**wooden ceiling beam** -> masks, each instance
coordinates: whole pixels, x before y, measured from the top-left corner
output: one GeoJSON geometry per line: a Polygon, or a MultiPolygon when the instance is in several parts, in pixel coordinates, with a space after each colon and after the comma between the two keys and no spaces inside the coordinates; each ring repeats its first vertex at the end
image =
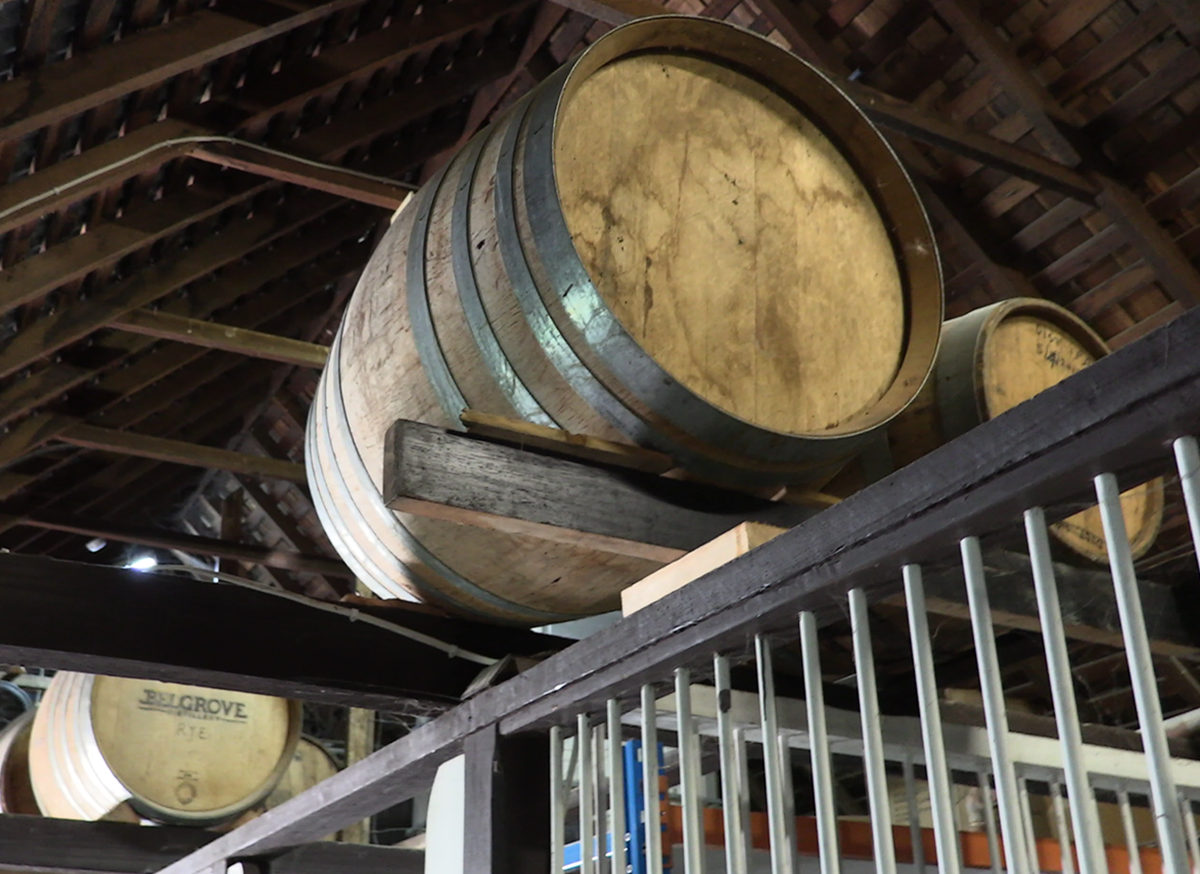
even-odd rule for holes
{"type": "Polygon", "coordinates": [[[56,439],[79,447],[191,466],[223,470],[263,478],[276,478],[301,483],[306,481],[304,466],[276,459],[240,453],[178,440],[167,439],[101,427],[80,422],[70,424],[59,433],[56,439]]]}
{"type": "Polygon", "coordinates": [[[207,321],[143,309],[138,309],[127,313],[110,322],[109,326],[120,330],[278,362],[320,369],[324,367],[329,353],[328,347],[289,338],[207,321]]]}
{"type": "Polygon", "coordinates": [[[265,25],[244,20],[231,14],[204,9],[55,64],[44,66],[0,84],[0,140],[11,140],[143,89],[151,88],[171,78],[330,15],[336,11],[361,4],[362,0],[300,0],[290,5],[292,15],[280,7],[278,20],[265,25]]]}
{"type": "Polygon", "coordinates": [[[353,577],[353,572],[339,561],[321,556],[298,553],[145,526],[132,525],[109,519],[95,519],[62,513],[44,511],[17,518],[16,526],[27,526],[169,550],[174,549],[194,554],[207,555],[287,570],[309,572],[324,575],[353,577]]]}
{"type": "Polygon", "coordinates": [[[282,182],[295,184],[351,200],[395,211],[407,200],[415,186],[403,183],[382,180],[350,170],[328,166],[274,150],[267,152],[252,146],[225,142],[215,142],[197,147],[191,154],[199,160],[273,179],[282,182]]]}

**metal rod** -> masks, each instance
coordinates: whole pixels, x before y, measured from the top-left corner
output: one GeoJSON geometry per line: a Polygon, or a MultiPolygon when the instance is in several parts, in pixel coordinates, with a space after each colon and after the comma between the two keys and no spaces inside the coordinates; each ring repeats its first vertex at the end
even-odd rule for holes
{"type": "Polygon", "coordinates": [[[793,874],[792,855],[787,845],[787,826],[783,807],[784,797],[782,766],[777,743],[778,733],[778,721],[775,697],[771,653],[768,639],[760,634],[755,637],[755,644],[759,690],[759,699],[763,741],[763,750],[767,798],[770,853],[772,874],[793,874]]]}
{"type": "Polygon", "coordinates": [[[913,863],[916,870],[923,873],[926,868],[926,863],[920,814],[916,790],[915,771],[911,755],[906,754],[903,760],[903,774],[905,786],[905,794],[909,820],[910,838],[913,850],[913,863]]]}
{"type": "Polygon", "coordinates": [[[876,677],[867,601],[864,591],[856,588],[849,592],[853,645],[862,727],[864,764],[874,849],[876,874],[897,874],[890,804],[883,749],[876,677]]]}
{"type": "Polygon", "coordinates": [[[565,827],[566,809],[563,767],[563,742],[562,727],[555,726],[550,729],[550,756],[551,826],[551,871],[561,871],[565,864],[565,827]]]}
{"type": "Polygon", "coordinates": [[[641,690],[643,782],[644,800],[646,871],[650,874],[662,874],[663,866],[662,831],[658,759],[657,713],[655,692],[651,685],[644,685],[641,690]]]}
{"type": "Polygon", "coordinates": [[[1143,869],[1140,852],[1140,845],[1137,839],[1135,824],[1133,819],[1128,792],[1121,788],[1117,793],[1125,840],[1126,847],[1129,857],[1129,868],[1130,874],[1143,874],[1143,869]]]}
{"type": "Polygon", "coordinates": [[[1082,737],[1061,609],[1044,511],[1040,508],[1031,508],[1025,512],[1024,519],[1059,739],[1063,752],[1064,770],[1079,862],[1082,874],[1100,874],[1108,868],[1097,808],[1084,763],[1082,737]]]}
{"type": "Polygon", "coordinates": [[[1050,783],[1050,790],[1052,799],[1055,828],[1059,842],[1062,874],[1075,874],[1074,855],[1072,849],[1071,835],[1060,785],[1056,783],[1050,783]]]}
{"type": "Polygon", "coordinates": [[[597,874],[610,874],[609,859],[607,849],[608,824],[607,819],[609,786],[606,771],[606,755],[605,728],[604,723],[593,728],[592,740],[593,744],[594,794],[594,808],[596,825],[597,847],[597,874]]]}
{"type": "Polygon", "coordinates": [[[578,796],[579,808],[580,874],[595,874],[594,858],[595,836],[593,785],[592,742],[592,732],[588,722],[588,714],[578,714],[577,719],[577,728],[575,743],[578,750],[579,774],[578,796]]]}
{"type": "Polygon", "coordinates": [[[823,692],[823,678],[821,669],[818,634],[815,615],[806,610],[799,615],[799,623],[807,715],[818,841],[818,850],[821,874],[841,874],[837,812],[834,795],[833,778],[823,692]]]}
{"type": "Polygon", "coordinates": [[[620,705],[616,699],[608,699],[606,708],[607,726],[607,753],[609,776],[609,797],[610,805],[609,820],[612,834],[611,871],[615,874],[625,874],[627,866],[626,853],[626,840],[627,826],[625,816],[624,760],[622,753],[622,733],[620,705]]]}
{"type": "Polygon", "coordinates": [[[1195,437],[1186,436],[1176,439],[1173,445],[1193,543],[1198,560],[1200,560],[1200,448],[1195,437]]]}
{"type": "Polygon", "coordinates": [[[1107,473],[1096,476],[1095,481],[1130,673],[1149,773],[1152,799],[1163,862],[1164,874],[1183,874],[1187,869],[1187,858],[1183,843],[1181,815],[1177,801],[1178,797],[1170,768],[1170,757],[1137,580],[1134,570],[1116,477],[1107,473]]]}
{"type": "Polygon", "coordinates": [[[978,772],[979,788],[981,795],[981,805],[983,810],[985,827],[987,837],[990,867],[993,874],[1000,874],[1002,867],[1000,844],[997,828],[996,816],[993,807],[991,795],[992,791],[988,772],[983,770],[978,772]]]}
{"type": "Polygon", "coordinates": [[[726,868],[727,874],[748,874],[748,859],[745,843],[741,838],[747,823],[742,816],[740,774],[734,726],[730,714],[732,692],[729,660],[725,657],[717,654],[714,658],[715,687],[717,699],[717,719],[719,743],[720,769],[726,868]]]}
{"type": "Polygon", "coordinates": [[[700,784],[698,738],[692,714],[690,687],[691,683],[690,671],[684,667],[675,670],[676,707],[678,722],[678,745],[683,828],[684,868],[686,874],[703,874],[704,837],[700,799],[700,784]]]}
{"type": "Polygon", "coordinates": [[[1018,789],[1023,831],[1026,837],[1027,861],[1033,871],[1040,871],[1040,865],[1034,828],[1027,781],[1022,777],[1018,777],[1018,789]]]}
{"type": "Polygon", "coordinates": [[[973,536],[960,540],[960,548],[983,701],[989,747],[993,761],[1000,825],[1005,845],[1014,848],[1008,859],[1009,874],[1031,874],[1023,861],[1025,854],[1020,848],[1024,840],[1023,830],[1019,826],[1019,811],[1016,799],[1016,780],[1014,766],[1008,750],[1008,722],[1001,675],[979,540],[973,536]]]}
{"type": "Polygon", "coordinates": [[[795,794],[793,780],[792,753],[787,733],[780,731],[776,744],[781,765],[783,813],[785,828],[785,849],[793,872],[800,872],[799,853],[796,824],[795,794]]]}
{"type": "Polygon", "coordinates": [[[743,826],[739,835],[735,836],[742,848],[742,855],[749,861],[753,848],[751,829],[749,825],[751,821],[751,806],[749,768],[749,760],[745,728],[737,728],[733,734],[738,779],[738,796],[737,801],[743,826]]]}
{"type": "Polygon", "coordinates": [[[932,649],[921,569],[917,564],[903,566],[903,574],[916,676],[919,708],[939,870],[944,874],[961,874],[960,846],[954,824],[950,772],[947,762],[932,654],[932,649]]]}
{"type": "Polygon", "coordinates": [[[1198,837],[1194,811],[1191,800],[1181,797],[1180,802],[1188,847],[1191,855],[1193,871],[1200,870],[1200,835],[1198,837]]]}

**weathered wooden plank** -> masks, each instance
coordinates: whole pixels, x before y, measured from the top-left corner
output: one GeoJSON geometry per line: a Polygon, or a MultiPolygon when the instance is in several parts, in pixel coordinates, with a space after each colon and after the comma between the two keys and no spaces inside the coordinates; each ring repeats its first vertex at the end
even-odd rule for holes
{"type": "Polygon", "coordinates": [[[328,358],[329,347],[280,336],[213,322],[139,308],[112,319],[108,326],[134,333],[232,352],[246,356],[319,369],[323,368],[328,358]]]}
{"type": "Polygon", "coordinates": [[[577,544],[619,554],[669,562],[749,519],[788,528],[813,516],[814,510],[693,483],[634,472],[619,472],[484,441],[419,423],[402,420],[389,429],[384,462],[384,501],[393,509],[481,527],[537,536],[553,541],[577,544]]]}
{"type": "Polygon", "coordinates": [[[169,118],[83,152],[79,156],[62,161],[0,187],[0,234],[9,231],[57,209],[109,188],[128,178],[155,168],[170,160],[190,153],[196,145],[178,140],[206,133],[201,128],[169,118]]]}
{"type": "Polygon", "coordinates": [[[163,529],[129,525],[113,520],[88,518],[44,511],[20,517],[18,524],[165,549],[172,549],[240,561],[288,570],[347,577],[353,577],[352,572],[338,560],[325,557],[194,535],[163,529]]]}
{"type": "Polygon", "coordinates": [[[67,426],[56,438],[62,441],[80,447],[199,467],[218,469],[263,478],[277,478],[301,483],[305,482],[305,466],[290,462],[191,443],[96,426],[81,422],[67,426]]]}
{"type": "Polygon", "coordinates": [[[464,744],[466,797],[463,853],[464,871],[497,874],[551,874],[549,838],[551,821],[550,795],[549,743],[546,734],[500,737],[493,723],[469,736],[464,744]]]}
{"type": "Polygon", "coordinates": [[[636,18],[656,15],[673,14],[654,0],[555,0],[559,5],[611,25],[619,25],[636,18]]]}
{"type": "Polygon", "coordinates": [[[393,211],[400,207],[415,187],[406,183],[386,181],[347,169],[313,162],[277,151],[267,151],[247,145],[225,142],[217,142],[203,145],[191,152],[193,157],[211,163],[298,185],[393,211]]]}
{"type": "Polygon", "coordinates": [[[558,455],[590,462],[620,467],[655,474],[662,474],[675,467],[673,460],[666,454],[631,444],[618,443],[550,427],[467,409],[462,412],[460,420],[470,434],[524,448],[534,448],[558,455]]]}
{"type": "Polygon", "coordinates": [[[0,568],[5,584],[0,590],[0,658],[6,664],[36,664],[51,668],[155,679],[382,710],[403,710],[411,701],[455,702],[485,665],[441,652],[422,640],[434,640],[497,660],[509,654],[530,655],[562,648],[571,641],[527,631],[480,624],[398,607],[377,607],[360,603],[341,608],[253,587],[223,585],[174,574],[137,572],[106,566],[0,553],[0,568]],[[380,623],[362,621],[368,614],[380,623]]]}
{"type": "Polygon", "coordinates": [[[201,10],[157,28],[153,28],[8,81],[0,85],[0,139],[9,140],[86,111],[123,96],[156,85],[172,77],[284,33],[345,8],[361,4],[362,0],[324,0],[291,4],[292,15],[284,14],[281,6],[279,20],[265,26],[211,10],[201,10]]]}

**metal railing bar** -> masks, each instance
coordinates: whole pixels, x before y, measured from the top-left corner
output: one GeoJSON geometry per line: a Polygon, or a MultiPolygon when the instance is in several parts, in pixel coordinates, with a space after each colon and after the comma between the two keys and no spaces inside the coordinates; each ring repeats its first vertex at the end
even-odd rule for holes
{"type": "Polygon", "coordinates": [[[758,676],[760,713],[763,738],[763,751],[766,783],[771,866],[772,874],[793,874],[793,854],[788,844],[786,813],[784,809],[784,798],[783,768],[778,745],[778,721],[775,698],[773,669],[769,641],[764,635],[758,635],[755,639],[755,647],[758,676]]]}
{"type": "Polygon", "coordinates": [[[704,874],[704,837],[700,799],[700,783],[698,739],[692,717],[691,698],[691,673],[686,667],[675,670],[675,698],[678,721],[677,735],[678,739],[680,783],[683,829],[684,865],[685,874],[704,874]]]}
{"type": "Polygon", "coordinates": [[[834,792],[832,764],[825,715],[825,706],[817,627],[815,617],[810,611],[799,615],[800,637],[810,744],[810,754],[816,812],[816,820],[821,874],[841,874],[838,835],[838,823],[834,792]]]}
{"type": "Polygon", "coordinates": [[[926,762],[926,769],[933,819],[939,871],[943,874],[961,874],[960,846],[954,822],[950,772],[947,762],[932,654],[932,647],[921,570],[918,565],[908,564],[902,568],[917,684],[917,693],[926,762]]]}
{"type": "Polygon", "coordinates": [[[875,666],[866,596],[860,588],[849,591],[853,649],[856,671],[863,739],[863,753],[873,840],[876,874],[896,874],[897,870],[888,790],[882,739],[875,666]]]}
{"type": "Polygon", "coordinates": [[[997,828],[996,818],[991,796],[992,792],[988,771],[983,770],[978,771],[979,788],[981,793],[985,828],[987,837],[990,868],[993,874],[1000,874],[1002,869],[1001,848],[997,828]]]}
{"type": "Polygon", "coordinates": [[[579,774],[578,782],[580,853],[580,874],[595,874],[594,854],[595,850],[595,836],[593,780],[594,776],[592,731],[589,725],[588,715],[582,713],[577,716],[577,730],[575,738],[575,745],[578,750],[579,774]]]}
{"type": "Polygon", "coordinates": [[[1099,815],[1083,760],[1081,731],[1061,609],[1053,566],[1045,515],[1041,508],[1031,508],[1025,512],[1024,519],[1052,695],[1059,738],[1062,744],[1065,778],[1082,874],[1097,874],[1108,868],[1099,825],[1099,815]]]}
{"type": "Polygon", "coordinates": [[[1025,838],[1019,826],[1019,812],[1016,796],[1016,780],[1013,762],[1008,749],[1008,722],[1000,668],[979,540],[973,536],[960,541],[960,548],[983,701],[989,746],[993,761],[1000,825],[1005,844],[1013,849],[1008,858],[1008,870],[1013,874],[1030,874],[1030,870],[1022,862],[1024,855],[1021,846],[1025,838]]]}
{"type": "Polygon", "coordinates": [[[923,834],[920,818],[920,812],[916,788],[915,770],[912,756],[906,755],[903,760],[902,764],[905,789],[905,802],[908,815],[911,845],[913,849],[913,862],[915,870],[921,874],[925,873],[927,863],[924,849],[923,834]]]}
{"type": "Polygon", "coordinates": [[[1053,811],[1055,830],[1059,842],[1062,874],[1075,874],[1075,861],[1072,847],[1071,834],[1067,819],[1066,808],[1063,798],[1060,784],[1051,782],[1050,787],[1053,811]]]}
{"type": "Polygon", "coordinates": [[[1126,848],[1129,856],[1129,868],[1130,874],[1143,874],[1143,869],[1139,844],[1137,840],[1135,825],[1132,814],[1128,791],[1121,789],[1117,793],[1119,810],[1121,817],[1126,848]]]}
{"type": "Polygon", "coordinates": [[[625,797],[623,743],[620,706],[618,700],[610,699],[606,702],[607,752],[609,779],[609,794],[610,808],[609,819],[612,835],[611,868],[613,874],[625,874],[627,866],[625,837],[628,828],[625,817],[625,797]]]}
{"type": "Polygon", "coordinates": [[[1115,476],[1105,472],[1094,479],[1117,600],[1130,675],[1150,775],[1151,793],[1163,862],[1163,870],[1169,874],[1183,874],[1187,869],[1187,859],[1183,844],[1183,832],[1177,792],[1170,770],[1170,757],[1146,628],[1120,498],[1120,490],[1115,476]]]}
{"type": "Polygon", "coordinates": [[[714,659],[714,672],[718,706],[717,720],[718,724],[721,790],[722,799],[726,869],[727,874],[748,874],[748,857],[743,836],[748,829],[748,821],[742,817],[742,804],[741,771],[736,743],[735,730],[729,712],[731,685],[729,659],[718,654],[714,659]]]}
{"type": "Polygon", "coordinates": [[[662,813],[659,794],[658,741],[656,715],[656,698],[653,686],[646,684],[641,689],[641,707],[643,716],[641,729],[643,774],[643,798],[646,864],[645,868],[648,874],[663,874],[663,854],[661,820],[662,813]]]}
{"type": "Polygon", "coordinates": [[[555,726],[550,730],[550,772],[551,812],[551,833],[550,837],[551,849],[552,870],[561,870],[565,862],[565,848],[566,790],[563,769],[563,733],[561,727],[555,726]]]}

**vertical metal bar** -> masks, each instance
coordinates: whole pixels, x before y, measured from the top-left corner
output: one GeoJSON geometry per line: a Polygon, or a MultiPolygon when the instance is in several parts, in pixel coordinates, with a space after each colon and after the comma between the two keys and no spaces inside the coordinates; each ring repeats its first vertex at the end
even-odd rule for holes
{"type": "Polygon", "coordinates": [[[903,574],[916,675],[919,708],[939,870],[944,874],[961,874],[960,846],[953,820],[950,773],[947,762],[932,655],[932,649],[921,569],[917,564],[904,565],[903,574]]]}
{"type": "Polygon", "coordinates": [[[578,790],[579,812],[580,874],[595,874],[594,855],[595,828],[593,807],[594,801],[593,793],[592,734],[587,714],[578,714],[577,719],[577,728],[575,743],[578,750],[579,773],[578,790]]]}
{"type": "Polygon", "coordinates": [[[1060,784],[1051,782],[1050,787],[1055,825],[1060,848],[1062,874],[1075,874],[1074,855],[1072,849],[1071,833],[1067,820],[1066,812],[1060,784]]]}
{"type": "Polygon", "coordinates": [[[814,614],[808,610],[799,615],[800,636],[813,783],[820,867],[822,874],[841,874],[837,813],[834,795],[833,776],[826,719],[817,625],[814,614]]]}
{"type": "Polygon", "coordinates": [[[1200,561],[1200,448],[1195,437],[1185,436],[1174,441],[1174,449],[1193,543],[1197,548],[1196,556],[1200,561]]]}
{"type": "Polygon", "coordinates": [[[662,874],[663,858],[658,755],[657,716],[655,691],[651,685],[644,685],[641,690],[643,779],[645,828],[646,870],[649,874],[662,874]]]}
{"type": "Polygon", "coordinates": [[[752,834],[750,826],[751,818],[751,807],[748,750],[745,728],[738,728],[733,732],[738,780],[738,797],[737,801],[741,816],[742,830],[738,838],[742,850],[742,854],[748,861],[751,857],[753,848],[752,834]]]}
{"type": "Polygon", "coordinates": [[[612,837],[611,870],[614,874],[626,874],[626,841],[625,837],[628,827],[625,820],[625,804],[624,761],[622,753],[622,732],[620,706],[616,699],[608,699],[606,708],[607,724],[607,755],[609,775],[609,794],[610,806],[609,819],[612,837]]]}
{"type": "Polygon", "coordinates": [[[980,770],[978,774],[979,786],[986,830],[990,865],[993,874],[1000,874],[1002,867],[1000,847],[995,811],[993,807],[991,795],[992,791],[987,770],[980,770]]]}
{"type": "Polygon", "coordinates": [[[1121,505],[1119,489],[1115,476],[1106,473],[1096,477],[1095,481],[1130,673],[1149,773],[1152,799],[1163,862],[1164,874],[1183,874],[1187,869],[1187,858],[1183,842],[1181,817],[1174,780],[1170,772],[1170,758],[1141,601],[1121,505]]]}
{"type": "Polygon", "coordinates": [[[1140,853],[1140,847],[1137,837],[1128,792],[1124,789],[1119,789],[1117,795],[1124,833],[1126,848],[1129,855],[1129,874],[1143,874],[1143,868],[1140,853]]]}
{"type": "Polygon", "coordinates": [[[693,718],[690,691],[691,680],[689,669],[679,667],[675,672],[676,709],[678,721],[678,744],[683,827],[684,867],[686,874],[703,874],[704,835],[700,802],[700,784],[698,738],[693,718]]]}
{"type": "Polygon", "coordinates": [[[551,809],[551,871],[561,872],[565,864],[565,829],[566,807],[563,767],[563,737],[561,727],[555,726],[550,729],[550,773],[551,809]]]}
{"type": "Polygon", "coordinates": [[[785,829],[785,847],[793,872],[799,872],[800,868],[797,836],[795,798],[793,775],[792,753],[787,733],[781,732],[777,740],[777,745],[781,765],[783,814],[785,829]]]}
{"type": "Polygon", "coordinates": [[[866,596],[862,590],[855,588],[848,593],[851,612],[852,638],[859,698],[863,741],[864,767],[866,779],[874,849],[876,874],[893,874],[897,873],[889,796],[883,751],[874,658],[866,596]]]}
{"type": "Polygon", "coordinates": [[[1008,858],[1008,868],[1011,874],[1029,874],[1029,869],[1023,862],[1025,855],[1021,848],[1025,837],[1019,826],[1019,811],[1016,799],[1016,780],[1014,766],[1008,751],[1008,723],[1001,674],[979,540],[968,536],[959,542],[966,585],[990,750],[992,757],[1001,830],[1005,845],[1013,849],[1008,858]]]}
{"type": "Polygon", "coordinates": [[[1191,855],[1193,872],[1200,870],[1200,836],[1198,836],[1194,810],[1190,799],[1181,797],[1180,801],[1188,847],[1191,855]]]}
{"type": "Polygon", "coordinates": [[[761,722],[763,738],[763,751],[766,781],[771,867],[772,874],[793,874],[792,860],[793,854],[787,844],[787,825],[785,820],[782,766],[777,740],[779,735],[771,656],[769,642],[766,637],[760,634],[755,639],[761,722]]]}
{"type": "Polygon", "coordinates": [[[903,774],[910,830],[910,835],[913,851],[913,863],[916,870],[923,873],[926,868],[926,862],[919,806],[916,791],[915,771],[912,756],[906,753],[903,763],[903,774]]]}
{"type": "Polygon", "coordinates": [[[1027,781],[1022,777],[1018,777],[1018,784],[1019,799],[1021,812],[1022,826],[1026,838],[1027,854],[1027,861],[1033,871],[1040,871],[1040,863],[1037,851],[1036,836],[1033,821],[1027,781]]]}
{"type": "Polygon", "coordinates": [[[717,719],[719,743],[721,788],[725,845],[726,874],[748,874],[748,859],[742,835],[748,823],[742,817],[740,773],[733,722],[730,713],[732,692],[729,661],[726,657],[718,655],[714,657],[715,688],[717,699],[717,719]]]}
{"type": "Polygon", "coordinates": [[[1041,508],[1031,508],[1025,512],[1024,519],[1031,562],[1060,744],[1063,751],[1065,776],[1079,862],[1083,874],[1100,874],[1108,867],[1099,822],[1099,814],[1083,760],[1082,737],[1057,585],[1052,562],[1045,515],[1041,508]]]}
{"type": "Polygon", "coordinates": [[[599,724],[593,730],[592,738],[593,746],[593,766],[595,774],[594,785],[595,794],[594,803],[597,843],[597,874],[611,874],[607,849],[608,838],[607,805],[609,786],[606,770],[605,724],[599,724]]]}

